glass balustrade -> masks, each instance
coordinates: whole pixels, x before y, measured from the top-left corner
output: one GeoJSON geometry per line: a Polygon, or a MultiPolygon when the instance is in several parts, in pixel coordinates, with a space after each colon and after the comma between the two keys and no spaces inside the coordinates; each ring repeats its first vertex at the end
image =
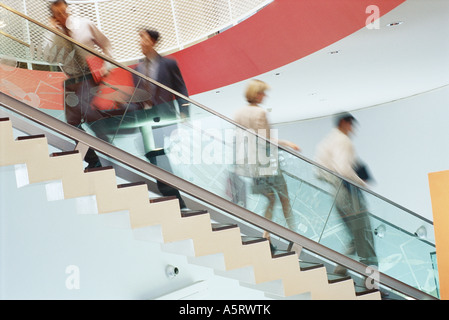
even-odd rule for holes
{"type": "MultiPolygon", "coordinates": [[[[432,295],[438,296],[438,276],[435,264],[435,249],[432,223],[380,196],[351,184],[290,149],[281,147],[257,134],[240,127],[230,120],[174,91],[161,83],[147,80],[144,74],[147,67],[144,62],[128,67],[118,66],[112,61],[106,61],[67,39],[0,6],[0,13],[5,25],[0,32],[0,55],[1,91],[17,99],[84,130],[183,179],[203,188],[334,250],[376,268],[381,272],[432,295]],[[267,210],[269,198],[265,195],[279,189],[271,215],[267,210]],[[357,230],[352,236],[351,228],[357,230]],[[359,243],[366,245],[360,249],[359,243]]],[[[277,132],[273,129],[270,137],[277,137],[277,132]]]]}

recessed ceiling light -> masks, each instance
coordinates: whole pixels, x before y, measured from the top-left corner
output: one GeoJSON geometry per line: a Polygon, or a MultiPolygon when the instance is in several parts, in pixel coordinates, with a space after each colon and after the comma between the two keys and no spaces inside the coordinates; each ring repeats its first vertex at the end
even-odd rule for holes
{"type": "Polygon", "coordinates": [[[399,22],[393,22],[386,25],[389,27],[397,26],[404,23],[401,21],[397,21],[399,22]]]}

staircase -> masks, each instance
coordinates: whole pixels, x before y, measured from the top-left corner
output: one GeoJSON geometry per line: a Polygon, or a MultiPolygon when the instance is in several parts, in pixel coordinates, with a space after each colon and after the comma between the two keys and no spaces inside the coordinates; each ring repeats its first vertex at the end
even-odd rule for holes
{"type": "Polygon", "coordinates": [[[136,241],[155,241],[161,243],[163,249],[187,256],[190,262],[214,268],[217,273],[239,280],[242,285],[250,286],[265,291],[267,295],[280,299],[302,298],[306,295],[312,299],[342,299],[347,300],[358,299],[381,299],[380,293],[376,291],[356,292],[352,278],[344,278],[330,279],[323,265],[305,266],[294,252],[272,253],[268,239],[245,239],[237,225],[218,225],[213,223],[207,211],[181,212],[177,199],[160,197],[162,198],[149,199],[148,186],[142,183],[132,183],[117,185],[114,167],[109,167],[84,170],[81,155],[77,152],[63,152],[50,154],[46,137],[42,135],[20,137],[14,140],[11,120],[3,117],[0,121],[0,166],[26,164],[28,184],[61,181],[64,199],[72,199],[89,196],[95,196],[99,216],[125,211],[129,219],[129,225],[136,241]]]}

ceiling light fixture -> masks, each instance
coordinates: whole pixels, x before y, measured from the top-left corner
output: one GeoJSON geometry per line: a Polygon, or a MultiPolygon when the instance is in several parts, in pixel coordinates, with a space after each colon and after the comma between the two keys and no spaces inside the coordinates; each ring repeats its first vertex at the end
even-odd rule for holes
{"type": "Polygon", "coordinates": [[[397,26],[404,23],[401,21],[397,21],[399,22],[393,22],[386,25],[389,27],[397,26]]]}

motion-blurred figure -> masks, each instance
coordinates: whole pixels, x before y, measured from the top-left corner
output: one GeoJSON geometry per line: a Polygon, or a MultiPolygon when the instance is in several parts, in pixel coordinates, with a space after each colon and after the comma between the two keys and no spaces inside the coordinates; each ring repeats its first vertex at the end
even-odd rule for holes
{"type": "MultiPolygon", "coordinates": [[[[93,56],[88,52],[77,46],[72,46],[72,49],[75,54],[68,65],[62,66],[63,70],[70,77],[65,82],[65,111],[66,119],[68,123],[81,129],[84,122],[91,122],[103,117],[98,111],[91,107],[91,102],[93,98],[92,89],[97,86],[92,71],[93,65],[89,66],[89,62],[96,60],[101,65],[97,68],[101,76],[106,75],[108,71],[106,66],[101,59],[93,56]]],[[[65,0],[56,0],[50,4],[50,10],[52,14],[51,25],[59,31],[70,37],[75,41],[90,48],[94,49],[95,44],[101,48],[104,54],[111,56],[111,44],[107,37],[88,19],[70,15],[68,11],[68,5],[65,0]]],[[[84,159],[88,164],[87,168],[100,167],[101,165],[100,161],[94,150],[89,148],[84,159]]],[[[57,36],[54,39],[56,43],[61,42],[62,38],[57,36]]]]}
{"type": "MultiPolygon", "coordinates": [[[[336,208],[344,223],[348,232],[351,237],[351,241],[348,246],[346,254],[350,254],[357,253],[361,262],[371,266],[378,266],[378,261],[375,250],[373,232],[369,218],[365,200],[361,191],[356,185],[367,187],[366,183],[357,173],[356,153],[351,138],[356,120],[350,113],[343,112],[336,116],[336,126],[323,140],[318,146],[316,152],[316,162],[338,174],[348,181],[343,180],[327,172],[322,172],[321,177],[332,185],[334,188],[336,199],[336,208]]],[[[362,177],[365,179],[369,177],[362,177]]]]}
{"type": "Polygon", "coordinates": [[[252,192],[260,194],[266,197],[269,202],[265,211],[265,217],[271,221],[277,194],[279,198],[282,206],[285,219],[289,224],[291,216],[291,207],[286,183],[278,165],[277,151],[277,147],[269,143],[273,142],[299,151],[299,146],[289,141],[281,140],[276,139],[272,134],[266,111],[260,105],[263,101],[269,86],[264,82],[253,78],[248,84],[245,95],[248,104],[235,113],[234,119],[237,123],[251,131],[250,134],[241,129],[237,130],[237,143],[236,148],[237,162],[235,168],[235,172],[237,175],[249,177],[253,180],[252,192]],[[265,138],[257,138],[252,142],[253,132],[265,138]],[[246,149],[244,144],[245,136],[249,137],[246,149]]]}
{"type": "MultiPolygon", "coordinates": [[[[164,141],[166,137],[170,137],[172,131],[177,128],[177,124],[163,125],[164,121],[174,121],[189,118],[189,113],[190,103],[186,100],[161,87],[155,85],[147,81],[142,81],[136,77],[135,80],[136,87],[145,90],[149,98],[141,103],[141,107],[144,111],[145,117],[151,118],[156,121],[151,125],[142,126],[141,130],[144,140],[145,155],[151,163],[171,172],[172,170],[169,160],[165,153],[164,146],[164,141]]],[[[154,80],[184,96],[188,96],[188,92],[177,62],[173,59],[163,57],[156,51],[155,47],[159,40],[160,36],[159,31],[146,29],[139,32],[141,49],[145,57],[136,67],[136,70],[154,80]]],[[[157,185],[160,192],[165,196],[176,196],[179,200],[181,209],[188,209],[178,190],[158,180],[157,185]]]]}

